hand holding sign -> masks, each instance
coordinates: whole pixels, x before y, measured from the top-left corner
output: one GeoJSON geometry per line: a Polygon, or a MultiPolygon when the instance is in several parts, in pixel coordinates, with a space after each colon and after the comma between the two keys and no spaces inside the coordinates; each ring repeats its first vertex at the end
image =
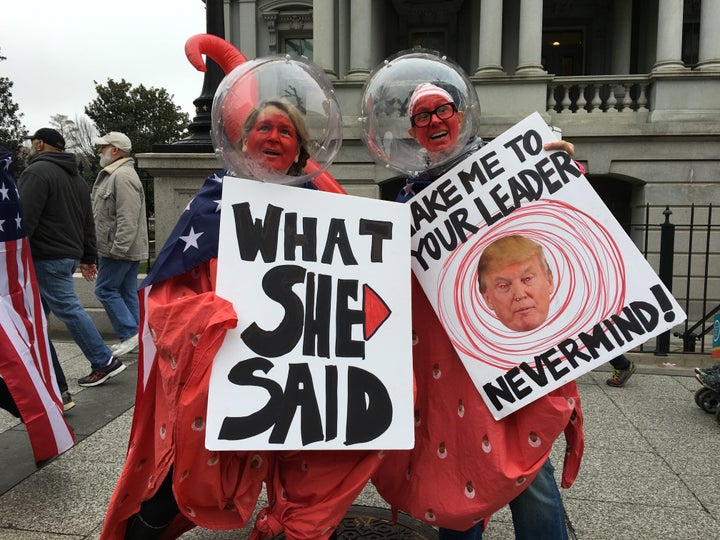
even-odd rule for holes
{"type": "Polygon", "coordinates": [[[473,380],[496,418],[501,418],[584,373],[683,321],[685,315],[645,260],[566,154],[543,150],[543,142],[553,139],[548,128],[536,113],[459,163],[409,202],[413,221],[413,268],[473,380]],[[483,258],[507,259],[508,269],[493,273],[493,287],[481,281],[478,289],[478,259],[481,271],[487,271],[483,258]],[[547,269],[541,258],[519,260],[519,237],[525,237],[542,248],[547,257],[547,269]],[[494,242],[505,242],[514,256],[495,254],[494,242]],[[543,293],[543,297],[528,294],[531,282],[543,293]]]}

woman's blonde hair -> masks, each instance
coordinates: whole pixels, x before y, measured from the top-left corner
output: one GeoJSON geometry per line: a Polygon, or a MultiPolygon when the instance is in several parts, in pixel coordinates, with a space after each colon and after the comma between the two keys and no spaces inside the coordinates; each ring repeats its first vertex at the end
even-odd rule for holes
{"type": "Polygon", "coordinates": [[[284,98],[273,98],[262,101],[252,109],[246,118],[243,124],[241,140],[238,143],[238,147],[242,147],[242,141],[246,140],[255,124],[260,113],[267,107],[272,106],[282,110],[289,117],[295,128],[299,150],[299,154],[297,162],[293,163],[286,174],[290,176],[299,176],[303,174],[303,169],[310,156],[307,147],[310,140],[310,136],[303,115],[297,108],[284,98]]]}

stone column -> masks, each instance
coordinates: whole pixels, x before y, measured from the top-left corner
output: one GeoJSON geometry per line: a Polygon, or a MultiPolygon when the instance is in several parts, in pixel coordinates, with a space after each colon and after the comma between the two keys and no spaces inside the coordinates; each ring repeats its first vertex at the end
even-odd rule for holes
{"type": "Polygon", "coordinates": [[[701,7],[700,28],[699,51],[698,65],[696,69],[702,71],[720,71],[720,40],[716,33],[720,27],[720,0],[702,0],[701,7]]]}
{"type": "Polygon", "coordinates": [[[350,43],[351,37],[350,30],[351,26],[350,17],[350,5],[346,2],[340,2],[337,8],[338,31],[336,36],[338,51],[338,72],[337,74],[339,78],[344,78],[347,74],[350,68],[350,43]]]}
{"type": "Polygon", "coordinates": [[[479,49],[478,60],[478,67],[475,73],[476,76],[482,76],[501,75],[505,74],[501,63],[502,45],[502,30],[503,0],[481,0],[480,11],[479,49]]]}
{"type": "Polygon", "coordinates": [[[371,53],[372,19],[371,14],[372,4],[371,0],[350,0],[351,33],[350,46],[350,69],[347,76],[348,79],[366,79],[371,71],[371,53]]]}
{"type": "Polygon", "coordinates": [[[659,0],[658,9],[657,41],[656,48],[656,62],[652,72],[681,71],[686,70],[682,61],[682,34],[683,12],[683,0],[659,0]]]}
{"type": "Polygon", "coordinates": [[[239,0],[238,15],[239,30],[238,35],[239,41],[234,45],[249,59],[257,58],[257,4],[256,0],[239,0]]]}
{"type": "Polygon", "coordinates": [[[313,0],[313,46],[314,62],[323,69],[330,79],[336,79],[337,75],[335,71],[335,17],[334,0],[313,0]]]}
{"type": "Polygon", "coordinates": [[[236,0],[223,0],[224,4],[224,17],[225,39],[229,42],[233,44],[239,43],[239,25],[237,21],[239,21],[239,5],[236,0]]]}
{"type": "Polygon", "coordinates": [[[543,12],[543,0],[521,0],[520,5],[519,38],[519,51],[518,66],[516,70],[516,75],[537,75],[546,73],[541,64],[542,36],[543,12]]]}
{"type": "Polygon", "coordinates": [[[625,0],[614,0],[613,5],[613,34],[611,74],[628,74],[630,71],[630,58],[632,25],[632,3],[625,0]]]}

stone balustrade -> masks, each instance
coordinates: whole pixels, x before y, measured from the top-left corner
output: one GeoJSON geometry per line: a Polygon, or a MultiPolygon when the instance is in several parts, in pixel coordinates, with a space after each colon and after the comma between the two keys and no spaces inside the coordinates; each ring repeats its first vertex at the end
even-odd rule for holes
{"type": "Polygon", "coordinates": [[[548,86],[547,112],[552,113],[562,114],[637,113],[647,113],[651,107],[649,101],[652,83],[646,74],[636,76],[610,76],[594,77],[590,76],[576,77],[554,77],[548,86]]]}

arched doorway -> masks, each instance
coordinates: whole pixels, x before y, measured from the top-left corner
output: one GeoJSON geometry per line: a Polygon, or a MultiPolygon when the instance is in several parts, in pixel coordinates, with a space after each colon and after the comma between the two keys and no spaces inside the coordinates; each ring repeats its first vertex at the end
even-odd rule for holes
{"type": "Polygon", "coordinates": [[[638,192],[643,182],[637,179],[632,179],[610,175],[588,175],[587,177],[590,184],[626,232],[630,235],[630,230],[632,222],[632,208],[635,200],[637,200],[638,192]]]}

